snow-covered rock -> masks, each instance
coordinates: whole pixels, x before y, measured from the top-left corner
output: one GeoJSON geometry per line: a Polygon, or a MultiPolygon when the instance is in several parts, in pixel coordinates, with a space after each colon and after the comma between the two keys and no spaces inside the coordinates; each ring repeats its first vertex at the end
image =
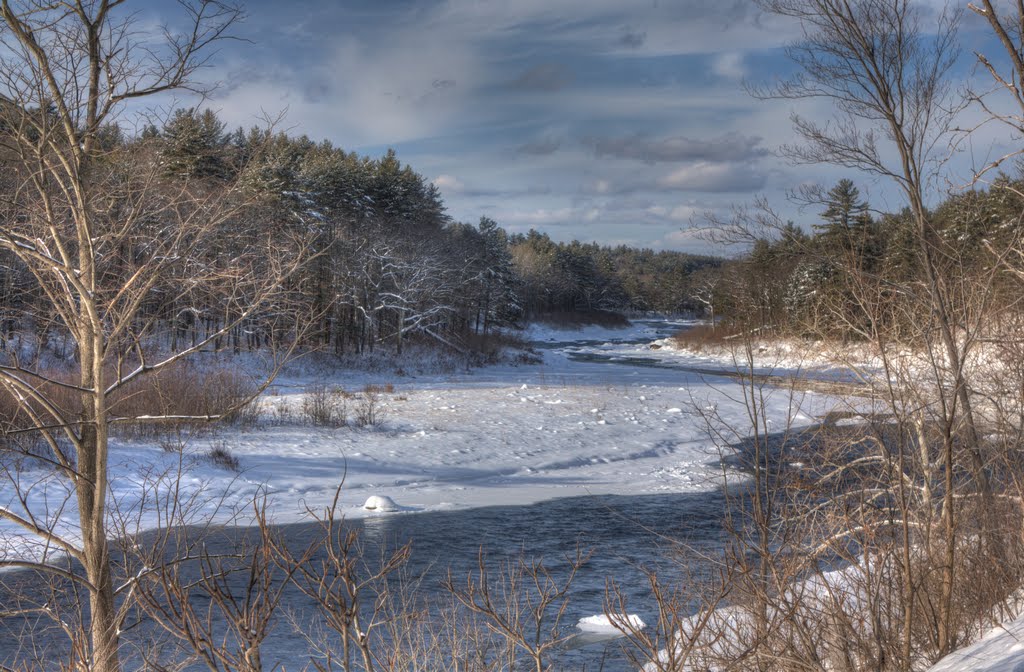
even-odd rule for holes
{"type": "Polygon", "coordinates": [[[373,495],[368,498],[362,508],[372,511],[389,512],[399,511],[399,507],[393,499],[387,496],[379,495],[373,495]]]}

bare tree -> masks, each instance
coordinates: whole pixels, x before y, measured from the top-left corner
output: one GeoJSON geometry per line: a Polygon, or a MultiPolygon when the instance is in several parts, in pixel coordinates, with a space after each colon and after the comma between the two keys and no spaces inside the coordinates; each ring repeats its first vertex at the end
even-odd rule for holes
{"type": "MultiPolygon", "coordinates": [[[[978,93],[971,91],[969,97],[980,106],[987,115],[982,124],[995,119],[1017,131],[1024,130],[1024,61],[1024,5],[1019,2],[1007,3],[1011,8],[1005,12],[990,0],[982,0],[976,3],[968,3],[967,7],[986,21],[1002,47],[1008,61],[1004,63],[979,51],[975,54],[982,68],[990,75],[996,90],[1007,95],[1017,111],[1005,111],[990,102],[989,92],[978,93]]],[[[994,159],[979,169],[977,177],[1021,154],[1020,149],[994,159]]]]}
{"type": "MultiPolygon", "coordinates": [[[[115,422],[162,421],[161,416],[119,417],[111,402],[119,392],[215,342],[238,324],[257,315],[272,315],[286,295],[286,281],[302,264],[302,235],[277,234],[277,238],[237,225],[246,203],[237,189],[188,180],[164,181],[157,158],[141,144],[105,143],[128,103],[176,90],[201,91],[194,77],[205,64],[212,45],[225,38],[242,11],[232,4],[212,0],[179,1],[183,30],[164,29],[161,36],[146,35],[134,24],[126,0],[85,0],[0,2],[0,156],[6,170],[0,248],[14,256],[33,279],[45,313],[74,345],[75,360],[69,375],[62,376],[22,361],[18,352],[8,352],[0,365],[0,386],[18,402],[31,421],[26,429],[39,435],[50,449],[42,459],[70,484],[72,520],[36,517],[25,497],[0,510],[0,517],[43,539],[48,546],[61,549],[81,568],[66,575],[88,593],[88,641],[80,667],[103,672],[119,669],[117,620],[108,525],[110,432],[115,422]],[[167,351],[149,306],[171,299],[184,306],[201,291],[217,297],[218,324],[202,339],[176,351],[167,351]]],[[[34,569],[52,574],[58,570],[39,562],[34,569]]]]}
{"type": "MultiPolygon", "coordinates": [[[[339,513],[340,485],[330,505],[321,511],[306,510],[322,533],[300,554],[293,553],[282,543],[269,537],[275,561],[289,576],[295,587],[310,600],[318,617],[316,625],[301,625],[314,656],[310,661],[311,667],[319,672],[361,670],[365,672],[396,669],[386,662],[388,653],[395,654],[398,646],[409,643],[402,640],[404,633],[398,622],[413,617],[402,605],[393,613],[397,596],[392,594],[388,577],[401,574],[411,555],[411,541],[391,551],[383,551],[379,567],[370,569],[358,530],[345,526],[339,513]],[[384,632],[397,637],[389,643],[384,632]]],[[[259,523],[266,536],[267,522],[264,515],[259,523]]]]}
{"type": "Polygon", "coordinates": [[[722,275],[720,269],[701,269],[695,273],[692,282],[691,298],[702,307],[709,317],[711,329],[715,330],[716,318],[716,308],[719,298],[719,286],[722,281],[722,275]]]}
{"type": "MultiPolygon", "coordinates": [[[[276,561],[275,549],[278,544],[266,519],[266,500],[261,498],[254,505],[259,534],[251,544],[243,543],[245,548],[225,554],[213,554],[181,529],[163,529],[142,553],[143,562],[128,583],[138,597],[142,612],[154,621],[198,661],[212,672],[263,672],[262,648],[275,624],[275,617],[290,579],[298,564],[284,568],[276,561]]],[[[165,661],[149,660],[155,666],[166,665],[165,661]]]]}
{"type": "MultiPolygon", "coordinates": [[[[799,68],[798,75],[758,94],[789,99],[823,98],[836,104],[836,118],[826,126],[802,117],[794,117],[794,127],[805,143],[783,149],[792,160],[802,163],[830,163],[876,175],[895,183],[905,195],[914,225],[917,253],[923,272],[927,323],[941,346],[933,361],[943,434],[942,460],[947,481],[945,534],[948,554],[939,609],[946,615],[939,622],[948,626],[953,587],[954,555],[953,482],[958,442],[966,444],[976,485],[987,503],[992,499],[966,368],[976,338],[977,310],[959,311],[960,306],[978,306],[959,301],[958,285],[941,272],[947,257],[954,255],[938,232],[926,203],[938,142],[947,136],[958,105],[950,90],[948,74],[958,54],[956,35],[960,13],[946,10],[934,16],[926,8],[906,0],[758,0],[764,10],[800,21],[804,39],[788,48],[788,54],[799,68]]],[[[954,636],[945,630],[939,634],[939,652],[948,652],[954,636]]]]}

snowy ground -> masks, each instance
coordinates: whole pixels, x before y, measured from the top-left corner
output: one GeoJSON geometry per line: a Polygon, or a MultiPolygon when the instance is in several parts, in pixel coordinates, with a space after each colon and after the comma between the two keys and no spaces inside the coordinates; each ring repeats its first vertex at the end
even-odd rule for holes
{"type": "MultiPolygon", "coordinates": [[[[638,356],[668,365],[709,366],[706,359],[649,347],[652,341],[672,331],[663,323],[639,323],[625,330],[589,329],[569,332],[535,327],[528,333],[543,351],[544,364],[533,366],[499,366],[457,374],[407,376],[336,371],[327,380],[307,373],[284,376],[263,399],[263,419],[255,429],[224,429],[188,440],[183,462],[155,441],[116,441],[111,455],[113,495],[128,528],[164,525],[166,513],[158,503],[181,473],[179,500],[189,501],[191,522],[215,515],[223,520],[239,509],[244,523],[253,497],[266,491],[273,520],[284,523],[303,519],[306,507],[323,508],[344,479],[341,502],[345,516],[394,515],[362,508],[373,495],[391,497],[402,512],[442,510],[497,504],[523,504],[580,494],[647,494],[712,488],[720,481],[719,452],[709,439],[699,410],[739,427],[749,424],[738,380],[628,362],[638,356]],[[300,419],[305,390],[317,380],[358,393],[366,383],[392,384],[395,391],[381,395],[382,424],[373,428],[317,428],[300,419]],[[210,464],[202,456],[215,446],[229,451],[241,464],[238,474],[210,464]],[[582,362],[571,359],[595,354],[609,361],[582,362]]],[[[778,426],[811,424],[833,407],[831,399],[807,394],[796,408],[789,394],[781,390],[771,397],[769,412],[778,426]]],[[[41,482],[27,494],[31,508],[45,519],[69,519],[56,526],[67,536],[76,537],[69,515],[58,507],[66,493],[38,471],[20,475],[23,483],[41,482]]],[[[42,555],[19,529],[6,523],[0,530],[9,552],[20,555],[42,555]]],[[[0,497],[8,503],[13,489],[4,483],[0,497]]],[[[349,400],[350,416],[360,401],[349,400]]]]}
{"type": "Polygon", "coordinates": [[[1024,617],[1002,625],[993,629],[983,638],[969,646],[954,652],[929,669],[929,672],[1024,672],[1024,617]]]}
{"type": "Polygon", "coordinates": [[[792,375],[819,380],[863,381],[882,371],[884,365],[872,347],[866,344],[840,344],[794,339],[778,339],[753,343],[751,351],[747,352],[744,344],[738,341],[707,345],[690,345],[678,342],[671,338],[662,338],[651,343],[654,347],[664,351],[664,356],[677,357],[684,362],[707,366],[752,368],[759,373],[781,375],[792,375]]]}

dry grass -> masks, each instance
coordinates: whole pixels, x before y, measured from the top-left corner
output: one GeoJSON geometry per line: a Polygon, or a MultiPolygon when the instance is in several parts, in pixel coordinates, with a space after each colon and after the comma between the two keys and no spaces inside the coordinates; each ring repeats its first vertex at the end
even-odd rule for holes
{"type": "Polygon", "coordinates": [[[374,427],[382,423],[385,415],[382,405],[384,393],[391,394],[394,390],[394,385],[390,384],[378,385],[369,384],[365,386],[361,394],[357,397],[358,403],[355,412],[355,424],[360,427],[374,427]]]}
{"type": "Polygon", "coordinates": [[[229,471],[236,472],[241,471],[241,465],[239,460],[230,450],[225,442],[221,441],[214,444],[206,454],[205,456],[208,461],[215,466],[229,471]]]}
{"type": "Polygon", "coordinates": [[[709,348],[717,348],[734,345],[741,336],[752,335],[738,325],[721,322],[715,325],[707,324],[700,324],[680,330],[669,338],[680,348],[699,352],[709,348]]]}

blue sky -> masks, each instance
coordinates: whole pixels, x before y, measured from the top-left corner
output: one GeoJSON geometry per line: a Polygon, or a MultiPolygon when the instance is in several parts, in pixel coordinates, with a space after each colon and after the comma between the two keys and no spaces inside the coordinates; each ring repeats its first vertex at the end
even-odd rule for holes
{"type": "MultiPolygon", "coordinates": [[[[749,0],[364,0],[341,2],[326,0],[254,0],[246,4],[248,17],[234,32],[248,41],[224,43],[209,76],[222,82],[209,103],[231,125],[253,125],[261,113],[288,112],[282,126],[363,154],[380,155],[389,147],[439,187],[454,219],[473,222],[486,214],[510,231],[544,230],[556,238],[694,251],[708,249],[690,230],[708,211],[721,213],[763,194],[785,215],[805,224],[815,220],[814,210],[802,212],[785,200],[786,191],[806,182],[832,183],[844,176],[852,177],[880,210],[903,205],[887,185],[827,167],[791,167],[772,153],[780,145],[794,140],[789,117],[795,111],[816,118],[828,118],[828,103],[756,102],[745,91],[743,82],[762,82],[789,71],[781,47],[798,36],[796,25],[760,15],[749,0]]],[[[979,39],[978,23],[968,18],[966,40],[979,39]]],[[[992,152],[993,133],[976,151],[992,152]]]]}

